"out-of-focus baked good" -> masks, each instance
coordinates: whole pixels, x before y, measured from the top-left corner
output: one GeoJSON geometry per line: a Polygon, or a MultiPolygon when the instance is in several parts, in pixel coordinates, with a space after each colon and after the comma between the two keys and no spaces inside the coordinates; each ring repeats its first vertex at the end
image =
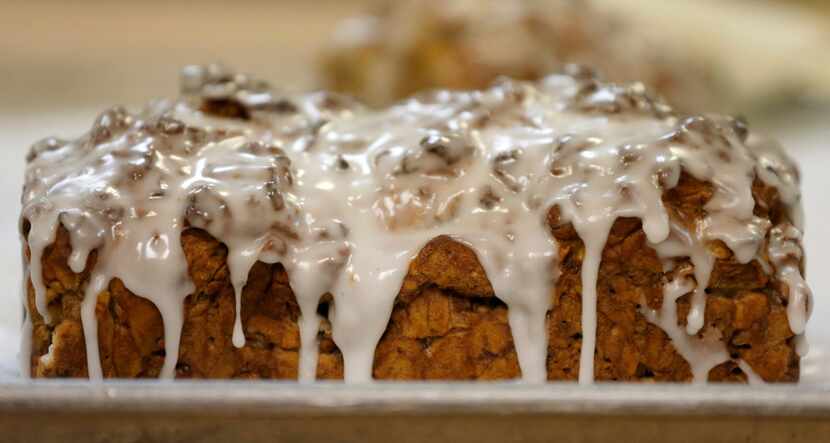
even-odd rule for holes
{"type": "Polygon", "coordinates": [[[341,23],[322,59],[321,74],[324,85],[329,89],[354,95],[375,105],[384,105],[425,89],[482,89],[501,76],[535,81],[572,63],[592,66],[611,81],[620,82],[640,81],[681,110],[695,112],[721,110],[728,101],[728,88],[723,87],[706,61],[666,50],[643,38],[636,25],[625,17],[595,8],[589,2],[566,0],[467,1],[409,0],[382,3],[374,13],[352,17],[341,23]]]}
{"type": "Polygon", "coordinates": [[[796,381],[810,295],[802,276],[798,171],[776,144],[751,135],[744,121],[718,116],[680,117],[637,85],[606,84],[582,69],[535,82],[504,81],[482,91],[425,93],[386,110],[370,111],[347,97],[324,93],[287,97],[275,95],[262,83],[215,66],[186,68],[181,100],[152,104],[138,115],[116,108],[102,113],[91,131],[72,143],[50,138],[33,146],[28,158],[21,227],[24,244],[26,335],[24,369],[36,377],[149,377],[331,379],[470,379],[719,381],[796,381]]]}

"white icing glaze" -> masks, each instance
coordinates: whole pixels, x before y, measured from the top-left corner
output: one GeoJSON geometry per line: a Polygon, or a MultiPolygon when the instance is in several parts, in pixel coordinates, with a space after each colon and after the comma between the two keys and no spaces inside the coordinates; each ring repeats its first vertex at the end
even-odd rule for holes
{"type": "Polygon", "coordinates": [[[752,368],[747,362],[743,360],[739,360],[737,363],[739,367],[747,377],[747,382],[751,385],[755,385],[764,384],[765,382],[762,377],[755,372],[752,368]]]}
{"type": "Polygon", "coordinates": [[[722,240],[734,254],[736,259],[741,263],[748,263],[758,257],[759,250],[771,225],[771,221],[753,215],[749,220],[741,221],[728,217],[721,213],[708,215],[702,222],[702,229],[705,240],[722,240]],[[713,225],[716,229],[710,229],[713,225]]]}
{"type": "MultiPolygon", "coordinates": [[[[474,249],[499,299],[504,300],[524,381],[540,382],[546,379],[547,336],[545,324],[557,275],[557,246],[545,223],[549,208],[557,205],[562,222],[571,222],[586,246],[582,272],[583,337],[579,381],[592,382],[596,327],[596,284],[606,237],[618,217],[640,217],[646,236],[664,259],[688,256],[695,266],[695,288],[689,334],[702,326],[706,284],[714,261],[704,242],[722,239],[744,263],[756,257],[769,225],[753,215],[752,182],[759,164],[771,164],[784,171],[789,164],[776,150],[753,152],[743,141],[741,125],[721,117],[676,118],[668,108],[646,96],[641,85],[619,86],[600,83],[584,71],[552,76],[537,84],[505,81],[485,91],[431,93],[380,111],[369,111],[345,98],[323,93],[277,99],[261,83],[211,67],[188,67],[183,81],[184,100],[158,103],[136,116],[116,108],[101,114],[91,132],[76,142],[47,141],[36,145],[30,154],[23,197],[23,218],[32,224],[28,236],[38,312],[46,314],[46,292],[38,266],[44,248],[53,241],[59,222],[69,231],[72,248],[69,265],[74,272],[82,271],[92,250],[98,251],[81,309],[91,379],[101,378],[95,315],[96,296],[116,277],[131,291],[152,301],[162,314],[166,355],[161,377],[174,377],[185,297],[193,292],[180,236],[188,226],[203,229],[228,246],[227,261],[236,300],[236,318],[232,334],[234,346],[246,344],[240,317],[241,295],[251,268],[256,262],[283,263],[300,308],[300,381],[314,380],[317,358],[320,296],[329,292],[335,301],[329,312],[333,338],[343,355],[347,382],[370,382],[375,348],[386,327],[410,261],[430,239],[446,234],[474,249]],[[681,222],[672,222],[660,196],[679,182],[682,170],[713,185],[714,195],[706,206],[708,217],[690,232],[681,222]],[[248,120],[210,116],[210,106],[220,106],[248,120]]],[[[667,331],[699,374],[716,359],[677,328],[675,313],[648,314],[667,331]]],[[[769,183],[797,201],[797,182],[768,179],[769,183]]],[[[665,306],[673,306],[680,290],[667,290],[665,306]]]]}
{"type": "Polygon", "coordinates": [[[664,285],[664,298],[660,311],[648,307],[644,300],[641,304],[641,311],[648,321],[661,327],[672,341],[676,350],[689,363],[694,383],[703,383],[707,381],[709,371],[719,364],[730,359],[726,347],[718,338],[706,333],[701,337],[689,334],[678,325],[676,301],[679,297],[689,293],[695,289],[696,284],[690,275],[681,275],[664,285]]]}
{"type": "Polygon", "coordinates": [[[579,230],[580,237],[584,239],[586,251],[582,264],[581,276],[582,286],[582,302],[583,306],[581,318],[582,326],[582,343],[580,357],[579,383],[583,384],[592,383],[594,376],[594,358],[596,342],[597,316],[596,308],[597,300],[597,293],[596,288],[602,253],[611,225],[607,222],[597,226],[592,226],[586,230],[579,230]]]}
{"type": "Polygon", "coordinates": [[[715,259],[706,248],[702,232],[703,222],[696,222],[693,230],[688,230],[679,223],[672,224],[672,236],[660,243],[651,244],[662,259],[681,257],[688,257],[694,266],[694,277],[696,282],[687,319],[686,332],[691,335],[700,331],[703,326],[706,303],[706,295],[705,291],[708,285],[710,275],[715,263],[715,259]]]}
{"type": "Polygon", "coordinates": [[[42,270],[42,254],[45,248],[54,241],[58,220],[56,216],[51,218],[47,218],[40,224],[32,226],[32,230],[35,234],[30,234],[27,239],[31,252],[31,256],[29,264],[29,274],[32,281],[36,296],[36,309],[44,319],[45,324],[51,324],[51,319],[47,307],[47,301],[46,288],[43,281],[42,270]]]}
{"type": "Polygon", "coordinates": [[[774,140],[760,137],[751,133],[747,142],[751,146],[757,160],[756,172],[758,177],[766,184],[777,189],[781,200],[786,206],[790,220],[798,230],[804,231],[804,212],[801,204],[800,181],[799,171],[792,159],[787,156],[778,142],[774,140]]]}
{"type": "Polygon", "coordinates": [[[787,286],[787,312],[790,328],[797,336],[804,333],[807,321],[812,310],[812,294],[801,273],[800,268],[803,257],[803,253],[801,245],[802,234],[794,225],[784,224],[775,227],[770,232],[768,247],[768,256],[775,269],[777,278],[787,286]]]}
{"type": "Polygon", "coordinates": [[[106,288],[110,278],[106,273],[100,272],[96,272],[92,274],[85,290],[84,299],[81,305],[81,317],[84,334],[87,359],[87,363],[88,373],[90,380],[99,380],[103,379],[98,344],[97,318],[95,312],[98,295],[106,288]]]}
{"type": "Polygon", "coordinates": [[[800,334],[795,337],[795,350],[797,354],[801,357],[803,357],[807,355],[809,351],[810,347],[809,343],[804,334],[800,334]]]}

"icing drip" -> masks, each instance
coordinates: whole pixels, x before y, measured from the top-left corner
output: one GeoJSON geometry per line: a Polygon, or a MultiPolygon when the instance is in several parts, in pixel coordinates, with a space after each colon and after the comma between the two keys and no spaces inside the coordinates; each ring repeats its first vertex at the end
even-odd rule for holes
{"type": "Polygon", "coordinates": [[[765,382],[752,368],[747,362],[743,360],[739,360],[738,365],[743,372],[747,377],[747,382],[751,385],[765,384],[765,382]]]}
{"type": "Polygon", "coordinates": [[[648,307],[644,300],[641,304],[641,311],[648,321],[659,326],[668,335],[677,351],[689,364],[695,383],[703,383],[707,381],[709,371],[720,363],[730,359],[725,345],[716,337],[705,333],[700,337],[689,334],[678,325],[676,302],[678,298],[694,290],[697,285],[688,273],[681,273],[663,287],[664,297],[662,306],[659,311],[648,307]]]}
{"type": "Polygon", "coordinates": [[[769,220],[754,216],[746,221],[740,221],[727,217],[722,214],[712,214],[703,220],[701,229],[705,240],[722,240],[734,254],[736,259],[741,263],[745,264],[757,258],[761,246],[771,225],[769,220]],[[713,225],[717,228],[712,229],[713,225]]]}
{"type": "Polygon", "coordinates": [[[768,250],[768,256],[775,269],[777,278],[787,286],[787,313],[790,327],[794,334],[799,335],[804,334],[806,323],[812,310],[812,294],[801,273],[800,268],[803,257],[803,252],[800,245],[802,236],[800,231],[795,226],[788,224],[784,224],[774,227],[770,232],[768,250]]]}
{"type": "Polygon", "coordinates": [[[709,253],[703,240],[702,227],[704,223],[696,223],[694,230],[689,231],[679,224],[675,223],[672,227],[672,236],[660,243],[651,244],[662,259],[682,257],[689,257],[694,267],[694,278],[696,282],[690,304],[690,310],[687,316],[686,332],[691,335],[696,334],[703,327],[706,302],[706,289],[715,260],[713,256],[709,253]]]}
{"type": "MultiPolygon", "coordinates": [[[[753,215],[751,187],[758,164],[772,164],[781,171],[768,177],[797,203],[797,180],[778,151],[750,150],[738,122],[720,117],[676,118],[669,108],[646,95],[641,85],[618,86],[601,83],[585,71],[552,76],[538,83],[504,81],[484,91],[429,93],[380,111],[370,111],[344,97],[323,93],[277,98],[260,82],[212,66],[186,68],[183,83],[184,98],[174,102],[157,102],[136,116],[117,107],[102,114],[88,134],[73,143],[50,141],[35,145],[28,159],[22,217],[32,223],[27,238],[38,311],[46,316],[47,299],[39,261],[61,223],[69,232],[72,250],[68,265],[75,272],[84,271],[90,252],[98,251],[81,308],[90,378],[101,378],[95,311],[98,295],[117,277],[130,291],[155,303],[164,321],[165,359],[161,377],[174,377],[186,297],[194,292],[180,236],[184,229],[201,228],[227,246],[227,264],[237,307],[231,340],[237,348],[246,345],[240,307],[249,272],[257,261],[283,264],[300,309],[299,380],[312,381],[316,377],[320,300],[327,293],[333,339],[342,353],[347,382],[370,382],[376,345],[385,330],[410,262],[430,239],[447,234],[476,252],[497,297],[505,303],[523,380],[536,383],[546,380],[547,339],[546,320],[558,274],[557,245],[547,226],[549,209],[557,207],[562,221],[571,223],[586,246],[582,270],[582,342],[579,381],[592,382],[595,346],[597,282],[603,250],[613,222],[620,217],[639,217],[647,237],[663,258],[691,257],[696,283],[690,334],[702,326],[706,287],[714,260],[705,242],[721,239],[743,263],[756,257],[769,225],[753,215]],[[690,228],[674,219],[663,205],[662,194],[678,184],[682,170],[713,185],[713,195],[706,207],[707,217],[690,228]]],[[[711,358],[688,337],[675,339],[700,371],[711,363],[711,358]]],[[[667,330],[677,329],[675,315],[665,312],[651,317],[667,330]]],[[[774,267],[786,282],[797,282],[784,257],[774,267]]],[[[674,306],[675,291],[667,291],[665,306],[674,306]]],[[[806,297],[791,291],[791,306],[806,297]]]]}
{"type": "MultiPolygon", "coordinates": [[[[558,272],[555,266],[556,252],[546,230],[536,218],[526,217],[527,226],[516,226],[513,243],[502,246],[509,251],[504,257],[495,256],[488,251],[499,250],[488,245],[485,238],[473,239],[466,237],[468,243],[478,254],[479,259],[496,293],[509,307],[508,316],[524,381],[541,382],[546,379],[547,340],[546,319],[550,306],[552,284],[555,280],[558,272]],[[528,251],[527,257],[519,257],[513,249],[528,251]]],[[[497,238],[490,241],[505,241],[497,238]]]]}
{"type": "Polygon", "coordinates": [[[799,171],[792,159],[787,156],[777,141],[751,134],[748,139],[747,144],[752,147],[751,153],[757,158],[756,173],[758,178],[768,185],[778,190],[779,195],[787,210],[790,220],[798,230],[804,232],[804,212],[801,204],[800,181],[799,171]]]}
{"type": "Polygon", "coordinates": [[[602,253],[608,233],[611,225],[606,222],[606,226],[592,227],[593,230],[586,232],[580,230],[580,236],[585,239],[586,252],[582,264],[581,276],[582,282],[582,313],[581,317],[582,327],[582,343],[580,357],[579,383],[585,384],[593,382],[594,374],[594,357],[596,344],[597,316],[596,308],[597,298],[597,282],[602,253]]]}
{"type": "Polygon", "coordinates": [[[30,247],[31,255],[29,273],[35,292],[35,306],[39,314],[43,317],[46,324],[51,324],[51,319],[47,307],[47,290],[44,283],[42,273],[42,255],[45,248],[54,241],[58,222],[58,218],[47,218],[40,224],[33,224],[32,231],[38,234],[30,234],[27,240],[30,247]]]}
{"type": "Polygon", "coordinates": [[[300,381],[313,381],[316,375],[318,346],[318,333],[320,325],[320,318],[316,312],[320,296],[330,291],[334,284],[329,273],[319,274],[320,267],[337,268],[338,255],[328,256],[329,249],[338,244],[331,240],[322,240],[321,242],[296,250],[290,262],[284,264],[288,273],[290,284],[302,313],[298,320],[301,344],[299,360],[298,377],[300,381]]]}
{"type": "Polygon", "coordinates": [[[806,356],[809,351],[809,344],[805,336],[803,334],[799,335],[796,335],[795,340],[795,350],[798,355],[802,357],[806,356]]]}
{"type": "Polygon", "coordinates": [[[98,345],[97,318],[95,312],[97,301],[97,295],[106,289],[108,283],[110,278],[107,274],[97,272],[91,276],[85,291],[84,298],[81,305],[81,317],[84,334],[86,348],[88,373],[90,380],[101,380],[103,377],[98,345]]]}

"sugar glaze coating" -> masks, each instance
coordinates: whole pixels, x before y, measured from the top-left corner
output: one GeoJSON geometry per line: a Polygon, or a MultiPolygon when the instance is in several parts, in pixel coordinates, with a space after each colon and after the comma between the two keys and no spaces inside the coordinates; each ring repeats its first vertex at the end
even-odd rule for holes
{"type": "Polygon", "coordinates": [[[802,275],[800,196],[797,169],[777,146],[750,135],[742,121],[718,116],[682,117],[648,95],[640,84],[622,86],[604,83],[580,68],[533,83],[504,80],[484,91],[425,93],[383,110],[369,110],[347,98],[323,92],[280,98],[262,83],[215,66],[185,68],[182,100],[155,103],[136,116],[116,107],[101,114],[90,132],[72,143],[50,138],[34,145],[28,157],[22,218],[31,226],[25,239],[31,253],[27,271],[35,290],[37,311],[49,322],[40,258],[61,224],[69,230],[73,252],[68,262],[74,272],[83,272],[93,249],[98,255],[81,309],[90,378],[101,378],[95,315],[96,296],[116,277],[132,292],[152,300],[163,316],[166,353],[162,377],[174,377],[184,298],[193,291],[179,237],[186,227],[202,228],[228,246],[228,266],[236,295],[235,346],[245,345],[238,306],[249,271],[256,261],[284,264],[300,308],[300,380],[314,380],[317,357],[318,303],[329,292],[335,302],[329,313],[334,340],[343,355],[346,381],[370,381],[375,348],[386,327],[409,263],[432,237],[449,235],[474,249],[498,297],[506,303],[523,379],[535,383],[546,379],[546,321],[557,271],[557,245],[544,221],[554,205],[564,221],[571,222],[586,246],[582,269],[582,341],[579,381],[592,382],[596,327],[596,286],[603,247],[616,218],[639,217],[649,242],[665,261],[688,256],[695,267],[666,285],[662,311],[643,314],[665,330],[700,382],[712,367],[730,358],[723,344],[700,339],[707,284],[714,260],[706,245],[718,239],[742,262],[760,260],[789,286],[788,320],[794,332],[802,335],[812,301],[802,275]],[[705,207],[706,217],[690,226],[669,216],[660,196],[679,182],[682,171],[713,185],[714,195],[705,207]],[[753,213],[752,183],[757,178],[778,191],[794,223],[774,227],[753,213]],[[694,292],[685,330],[678,326],[673,301],[687,292],[694,292]]]}

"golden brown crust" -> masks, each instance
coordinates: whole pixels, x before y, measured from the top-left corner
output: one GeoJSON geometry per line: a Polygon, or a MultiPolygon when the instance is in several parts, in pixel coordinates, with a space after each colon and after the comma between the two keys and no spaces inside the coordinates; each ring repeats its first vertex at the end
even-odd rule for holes
{"type": "Polygon", "coordinates": [[[429,241],[411,264],[393,311],[390,323],[376,350],[374,376],[379,379],[512,379],[521,375],[507,317],[507,307],[495,297],[489,281],[474,252],[466,246],[444,235],[429,241]]]}
{"type": "MultiPolygon", "coordinates": [[[[652,308],[659,308],[662,302],[662,265],[654,250],[648,246],[639,219],[623,218],[614,223],[603,251],[597,287],[597,334],[595,358],[595,379],[600,380],[635,380],[649,378],[660,381],[690,381],[691,374],[688,364],[674,349],[668,337],[659,327],[649,324],[639,310],[641,303],[645,302],[652,308]]],[[[561,274],[557,283],[553,311],[549,314],[548,327],[550,340],[548,356],[548,378],[554,380],[575,380],[578,374],[581,343],[581,264],[584,253],[584,246],[571,225],[560,223],[558,212],[554,208],[549,215],[553,234],[560,245],[561,274]]]]}
{"type": "MultiPolygon", "coordinates": [[[[430,241],[413,261],[395,303],[390,322],[376,350],[373,375],[379,379],[512,379],[521,375],[504,304],[497,298],[473,250],[449,237],[441,236],[430,241]]],[[[231,339],[234,317],[234,295],[226,262],[227,248],[204,231],[188,228],[181,237],[195,291],[184,302],[185,317],[176,374],[182,378],[297,378],[299,337],[297,322],[299,310],[283,266],[258,263],[252,268],[242,298],[242,320],[247,342],[243,348],[234,348],[231,339]]],[[[677,260],[673,271],[663,272],[663,264],[649,245],[638,219],[622,218],[614,223],[602,256],[598,285],[595,379],[622,380],[690,381],[690,365],[678,354],[668,336],[640,313],[643,302],[653,309],[661,308],[663,284],[676,272],[686,272],[691,265],[687,260],[677,260]]],[[[732,356],[743,359],[766,381],[797,381],[799,363],[788,324],[781,283],[767,275],[759,263],[740,264],[723,244],[715,242],[709,248],[717,258],[708,289],[705,325],[718,331],[732,356]]],[[[44,251],[42,264],[53,326],[45,325],[34,306],[34,290],[29,282],[28,300],[33,326],[31,373],[37,377],[87,377],[85,347],[80,319],[80,305],[89,273],[97,258],[91,253],[85,271],[76,275],[66,265],[71,250],[68,233],[61,227],[53,244],[44,251]]],[[[101,361],[104,377],[156,377],[161,370],[165,350],[162,318],[152,302],[133,294],[116,278],[98,298],[96,310],[101,361]]],[[[581,339],[581,265],[585,247],[571,225],[560,221],[557,208],[552,208],[547,219],[559,246],[559,275],[548,316],[548,379],[575,380],[578,374],[581,339]]],[[[705,202],[712,196],[711,186],[683,174],[679,185],[664,194],[664,203],[675,220],[689,220],[703,216],[705,202]]],[[[326,321],[322,321],[317,376],[321,379],[343,379],[343,362],[326,321]]],[[[776,192],[756,181],[756,213],[778,224],[787,218],[776,192]]],[[[726,362],[709,371],[709,380],[744,382],[748,376],[733,362],[726,362]]],[[[689,305],[687,294],[677,301],[678,318],[683,325],[689,305]]],[[[331,296],[323,296],[320,313],[325,315],[331,296]]]]}

